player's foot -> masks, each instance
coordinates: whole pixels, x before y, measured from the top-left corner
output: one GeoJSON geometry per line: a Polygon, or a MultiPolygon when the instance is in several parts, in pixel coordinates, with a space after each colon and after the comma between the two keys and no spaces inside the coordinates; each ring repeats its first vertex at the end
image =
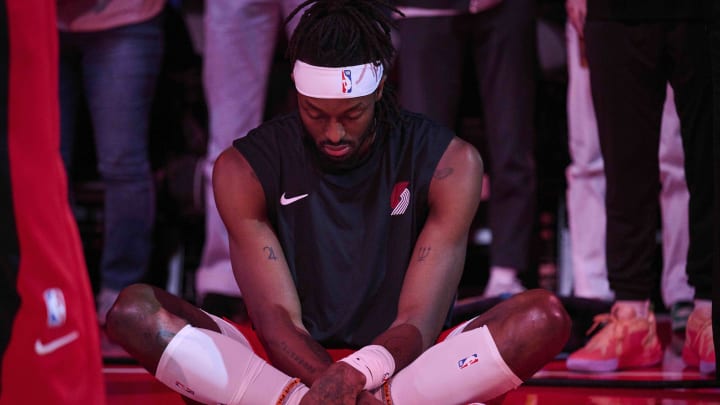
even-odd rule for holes
{"type": "Polygon", "coordinates": [[[637,316],[634,308],[627,306],[615,304],[612,309],[610,314],[603,314],[595,316],[595,323],[589,332],[604,323],[604,326],[585,346],[571,354],[565,362],[568,369],[577,371],[604,372],[653,366],[661,362],[663,355],[663,351],[657,336],[654,314],[649,310],[647,317],[637,316]]]}
{"type": "Polygon", "coordinates": [[[714,346],[713,344],[711,307],[705,308],[697,308],[691,313],[687,323],[685,344],[682,353],[682,358],[686,365],[694,367],[698,367],[701,373],[709,374],[716,371],[716,362],[714,346]]]}

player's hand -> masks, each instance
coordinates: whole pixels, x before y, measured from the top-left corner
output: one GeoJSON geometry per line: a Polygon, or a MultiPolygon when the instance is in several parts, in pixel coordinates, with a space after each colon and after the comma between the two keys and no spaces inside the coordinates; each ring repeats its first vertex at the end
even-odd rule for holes
{"type": "MultiPolygon", "coordinates": [[[[303,405],[326,404],[349,405],[355,405],[360,402],[358,396],[363,390],[365,382],[362,374],[347,364],[342,362],[337,362],[332,365],[325,371],[321,377],[314,381],[310,389],[305,395],[299,404],[303,405]]],[[[366,404],[374,404],[370,402],[363,402],[366,404]]]]}
{"type": "Polygon", "coordinates": [[[575,29],[580,39],[584,37],[584,27],[587,11],[587,0],[566,0],[565,5],[567,16],[571,24],[575,29]]]}

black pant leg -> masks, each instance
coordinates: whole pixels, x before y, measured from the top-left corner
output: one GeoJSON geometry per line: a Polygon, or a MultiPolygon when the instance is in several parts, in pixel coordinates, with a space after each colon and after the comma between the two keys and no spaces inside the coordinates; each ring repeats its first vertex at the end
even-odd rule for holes
{"type": "Polygon", "coordinates": [[[411,111],[425,114],[452,129],[457,121],[459,99],[463,83],[462,68],[464,39],[454,29],[456,17],[429,17],[425,18],[409,18],[398,21],[398,32],[400,40],[397,64],[399,100],[402,107],[411,111]]]}
{"type": "Polygon", "coordinates": [[[644,300],[650,298],[658,276],[652,267],[656,246],[655,237],[658,226],[659,204],[659,172],[658,153],[661,118],[665,96],[666,80],[661,70],[662,29],[658,24],[626,24],[608,21],[587,21],[585,30],[586,48],[590,72],[590,80],[607,183],[606,192],[607,228],[606,250],[609,282],[618,299],[644,300]]]}
{"type": "Polygon", "coordinates": [[[479,84],[485,122],[485,133],[489,154],[491,189],[488,218],[492,236],[490,251],[491,265],[512,268],[522,272],[528,270],[530,245],[534,228],[536,209],[536,169],[534,151],[535,133],[534,118],[537,69],[536,52],[536,0],[504,0],[499,6],[472,17],[472,36],[471,45],[479,84]]]}
{"type": "Polygon", "coordinates": [[[685,159],[685,175],[690,198],[688,211],[689,239],[689,247],[686,266],[689,282],[695,289],[695,298],[711,299],[711,282],[713,247],[713,239],[707,236],[713,234],[713,202],[714,198],[712,152],[712,94],[709,56],[707,50],[708,39],[707,24],[700,21],[678,23],[668,24],[667,35],[667,48],[671,61],[670,81],[675,91],[675,100],[680,119],[685,159]]]}

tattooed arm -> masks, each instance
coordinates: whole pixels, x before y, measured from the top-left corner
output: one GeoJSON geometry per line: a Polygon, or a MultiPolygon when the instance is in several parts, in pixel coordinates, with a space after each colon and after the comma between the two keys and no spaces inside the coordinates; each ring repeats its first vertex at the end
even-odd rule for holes
{"type": "Polygon", "coordinates": [[[397,318],[389,329],[375,339],[373,343],[385,346],[395,359],[396,372],[409,364],[435,341],[440,331],[457,289],[463,270],[469,230],[479,203],[483,170],[482,160],[473,146],[455,137],[441,159],[430,185],[429,196],[430,211],[425,225],[418,238],[405,278],[400,298],[397,318]]]}
{"type": "Polygon", "coordinates": [[[302,323],[299,300],[282,249],[266,215],[264,192],[252,169],[240,152],[230,147],[216,161],[213,176],[215,198],[219,212],[228,230],[232,267],[255,328],[274,366],[291,376],[300,377],[305,384],[309,385],[333,362],[325,349],[311,338],[302,323]]]}

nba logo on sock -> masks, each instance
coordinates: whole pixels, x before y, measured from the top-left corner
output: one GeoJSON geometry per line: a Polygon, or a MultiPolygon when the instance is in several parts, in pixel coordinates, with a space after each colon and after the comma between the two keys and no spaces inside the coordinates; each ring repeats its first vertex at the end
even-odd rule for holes
{"type": "Polygon", "coordinates": [[[352,83],[351,70],[347,69],[343,69],[341,74],[342,76],[342,92],[343,94],[347,94],[352,92],[352,83]]]}
{"type": "Polygon", "coordinates": [[[458,361],[458,365],[459,369],[463,369],[478,362],[479,361],[477,353],[472,355],[458,361]]]}
{"type": "Polygon", "coordinates": [[[44,300],[46,305],[47,317],[48,326],[55,327],[65,324],[66,316],[66,307],[63,292],[58,288],[51,288],[45,290],[43,293],[44,300]]]}

